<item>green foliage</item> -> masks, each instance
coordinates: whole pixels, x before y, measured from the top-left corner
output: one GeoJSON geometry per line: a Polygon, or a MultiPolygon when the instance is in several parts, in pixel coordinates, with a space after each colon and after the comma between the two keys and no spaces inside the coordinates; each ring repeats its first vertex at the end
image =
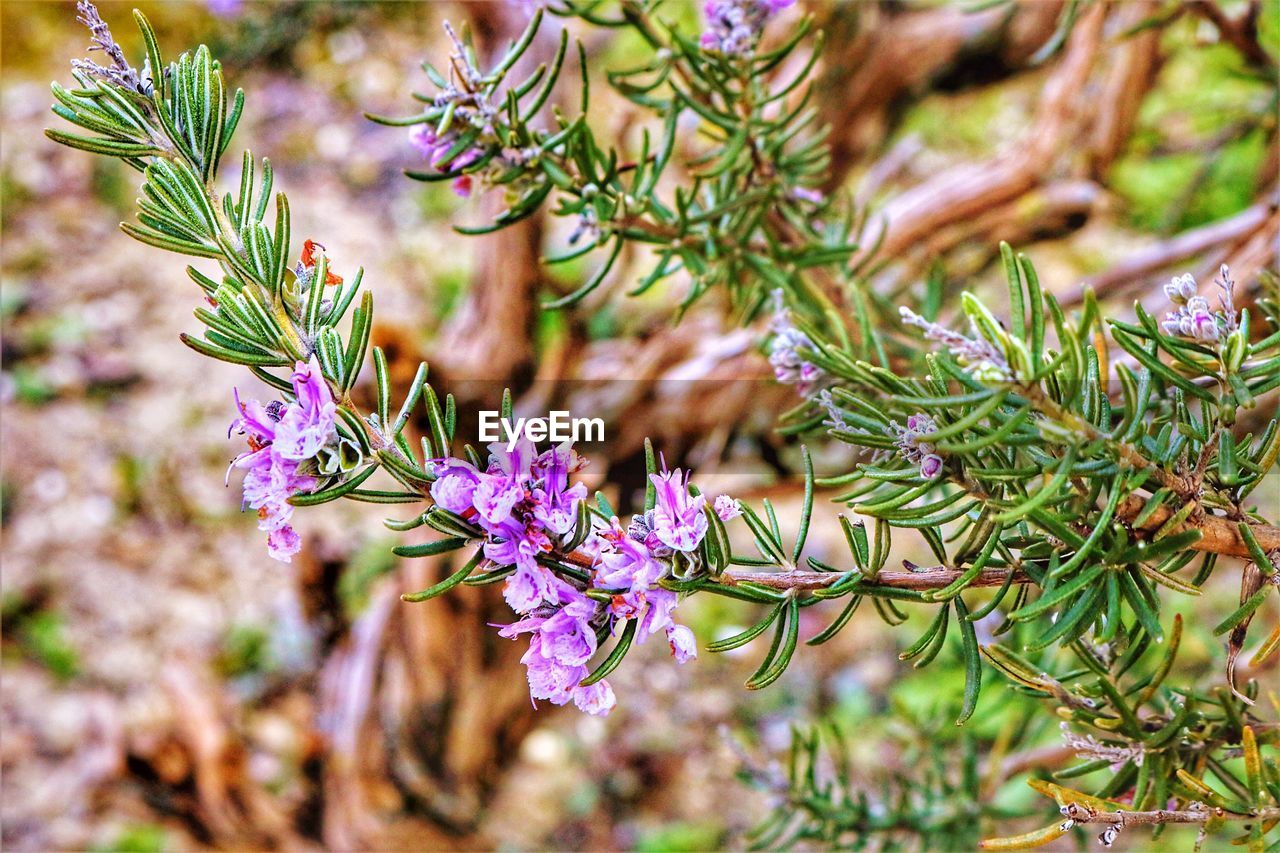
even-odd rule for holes
{"type": "Polygon", "coordinates": [[[1227,44],[1202,45],[1193,18],[1170,27],[1164,38],[1169,53],[1156,84],[1143,105],[1131,150],[1116,164],[1110,182],[1128,205],[1127,215],[1136,227],[1173,232],[1221,219],[1246,208],[1265,187],[1260,184],[1267,135],[1274,128],[1277,92],[1274,79],[1246,67],[1239,53],[1227,44]]]}
{"type": "Polygon", "coordinates": [[[835,725],[795,733],[784,776],[758,771],[744,773],[746,782],[775,794],[780,801],[749,835],[752,850],[785,849],[797,844],[817,842],[832,848],[859,848],[872,842],[891,850],[910,841],[925,849],[973,849],[979,841],[983,821],[1007,816],[1007,812],[981,796],[980,742],[972,733],[936,727],[939,721],[915,721],[902,716],[899,728],[889,740],[898,755],[893,763],[916,767],[912,775],[879,772],[869,779],[850,764],[850,736],[835,725]]]}
{"type": "Polygon", "coordinates": [[[80,655],[66,637],[66,620],[61,614],[46,610],[40,610],[32,613],[18,613],[13,617],[17,624],[6,625],[6,631],[13,630],[19,645],[26,656],[46,669],[59,680],[68,681],[80,672],[80,655]]]}
{"type": "Polygon", "coordinates": [[[715,823],[704,822],[702,823],[675,823],[654,831],[643,834],[637,841],[634,849],[639,853],[679,853],[684,850],[691,853],[722,848],[725,841],[725,833],[723,828],[715,823]]]}
{"type": "Polygon", "coordinates": [[[363,611],[368,601],[369,592],[375,581],[393,570],[396,565],[396,561],[385,539],[375,537],[362,545],[350,559],[339,581],[338,593],[347,614],[353,618],[363,611]]]}
{"type": "Polygon", "coordinates": [[[122,829],[113,840],[94,849],[103,853],[160,853],[168,847],[168,835],[163,827],[151,824],[133,824],[122,829]]]}
{"type": "Polygon", "coordinates": [[[611,55],[627,57],[626,70],[605,72],[610,86],[653,118],[632,147],[614,148],[598,140],[588,119],[589,86],[583,77],[582,113],[574,118],[553,109],[554,128],[539,131],[535,119],[566,59],[567,35],[549,68],[539,67],[527,81],[503,86],[506,70],[525,52],[541,22],[540,12],[491,72],[478,70],[467,31],[463,30],[449,79],[425,65],[440,93],[414,96],[429,105],[421,114],[402,119],[376,118],[385,124],[426,124],[441,136],[469,103],[507,105],[477,128],[490,111],[477,107],[456,147],[474,146],[483,153],[476,162],[455,170],[409,171],[419,180],[444,180],[470,174],[504,188],[510,208],[484,229],[459,229],[466,233],[481,233],[515,223],[547,204],[553,215],[577,222],[569,247],[546,258],[553,267],[593,255],[599,259],[586,281],[548,305],[561,308],[578,302],[605,282],[625,243],[647,249],[653,264],[629,292],[636,296],[681,272],[693,281],[681,304],[681,311],[713,289],[722,290],[746,319],[756,315],[772,290],[780,288],[829,324],[844,328],[831,302],[834,293],[855,280],[855,271],[846,268],[862,223],[851,214],[832,210],[816,187],[822,183],[829,158],[807,85],[819,45],[794,69],[790,60],[810,28],[809,20],[775,49],[738,57],[711,56],[682,32],[677,9],[626,1],[614,12],[598,2],[567,3],[556,11],[619,30],[623,36],[611,55]],[[696,126],[697,152],[683,167],[681,183],[668,195],[662,188],[675,170],[677,142],[686,126],[696,126]],[[773,79],[779,67],[788,67],[786,80],[773,79]]]}
{"type": "Polygon", "coordinates": [[[219,673],[226,678],[234,678],[264,674],[276,666],[270,650],[270,635],[262,625],[242,624],[231,628],[224,638],[222,648],[216,658],[214,664],[219,673]]]}

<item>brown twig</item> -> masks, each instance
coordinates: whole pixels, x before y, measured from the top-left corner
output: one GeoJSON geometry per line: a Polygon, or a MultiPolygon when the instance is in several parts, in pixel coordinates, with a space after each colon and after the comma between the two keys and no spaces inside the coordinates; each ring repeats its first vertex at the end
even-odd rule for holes
{"type": "Polygon", "coordinates": [[[887,229],[879,249],[882,256],[895,257],[944,225],[974,216],[1017,198],[1039,185],[1089,113],[1083,106],[1082,93],[1101,47],[1107,6],[1100,4],[1091,7],[1082,17],[1071,35],[1065,54],[1043,89],[1032,132],[1012,153],[982,164],[957,166],[940,173],[887,202],[883,215],[887,229]]]}
{"type": "MultiPolygon", "coordinates": [[[[732,583],[749,583],[780,590],[806,590],[821,589],[835,584],[846,575],[839,573],[795,570],[771,573],[729,569],[722,575],[732,583]]],[[[866,584],[915,591],[921,591],[945,588],[962,575],[964,571],[941,566],[911,571],[881,571],[875,576],[866,579],[866,584]]],[[[969,586],[975,587],[1001,586],[1008,577],[1010,570],[992,569],[981,572],[969,586]]],[[[1015,572],[1013,583],[1022,584],[1033,582],[1030,577],[1021,572],[1015,572]]]]}
{"type": "Polygon", "coordinates": [[[1133,825],[1180,824],[1202,824],[1212,820],[1251,820],[1266,821],[1280,817],[1280,808],[1261,808],[1250,814],[1240,814],[1217,808],[1186,809],[1182,810],[1120,811],[1109,812],[1096,810],[1088,806],[1077,803],[1069,803],[1063,807],[1064,815],[1078,824],[1106,824],[1121,828],[1133,825]]]}
{"type": "MultiPolygon", "coordinates": [[[[1235,522],[1222,517],[1205,514],[1196,519],[1193,512],[1193,516],[1171,533],[1194,529],[1200,530],[1203,534],[1201,539],[1189,546],[1193,550],[1243,558],[1250,558],[1250,552],[1235,522]]],[[[1280,546],[1280,528],[1265,524],[1250,524],[1250,529],[1263,551],[1268,553],[1280,546]]],[[[1135,531],[1145,535],[1156,533],[1172,516],[1175,510],[1162,505],[1139,525],[1134,527],[1135,531]]],[[[1121,502],[1116,514],[1119,519],[1126,521],[1136,518],[1146,505],[1146,500],[1136,495],[1131,495],[1121,502]]]]}
{"type": "MultiPolygon", "coordinates": [[[[846,576],[842,573],[822,572],[795,569],[782,572],[764,572],[730,569],[723,576],[731,583],[750,583],[778,590],[812,590],[830,587],[846,576]]],[[[1244,558],[1251,555],[1235,523],[1219,516],[1203,515],[1198,519],[1189,519],[1172,533],[1195,528],[1202,532],[1202,538],[1188,547],[1194,550],[1244,558]]],[[[906,571],[883,571],[865,581],[869,584],[913,591],[935,590],[947,587],[963,574],[963,570],[940,566],[906,571]]],[[[1139,534],[1148,535],[1158,531],[1175,512],[1163,505],[1132,529],[1139,534]]],[[[1250,528],[1264,552],[1280,547],[1280,528],[1263,524],[1253,524],[1250,528]]],[[[1000,586],[1009,578],[1009,569],[989,569],[981,572],[971,583],[970,587],[1000,586]]],[[[1116,515],[1122,522],[1137,518],[1147,502],[1138,495],[1132,495],[1121,502],[1116,515]]],[[[1014,570],[1013,584],[1033,583],[1032,578],[1020,571],[1014,570]]]]}
{"type": "MultiPolygon", "coordinates": [[[[1099,108],[1090,133],[1089,148],[1090,169],[1093,176],[1103,178],[1123,151],[1137,124],[1141,104],[1154,83],[1161,63],[1159,44],[1162,34],[1162,28],[1152,27],[1131,35],[1117,46],[1113,60],[1103,80],[1096,101],[1099,108]]],[[[1117,14],[1117,23],[1125,30],[1141,25],[1158,11],[1156,2],[1130,2],[1122,5],[1117,14]]]]}
{"type": "MultiPolygon", "coordinates": [[[[1274,195],[1228,218],[1185,231],[1167,240],[1139,250],[1120,263],[1091,278],[1085,285],[1100,293],[1141,281],[1145,277],[1223,245],[1235,244],[1259,232],[1273,214],[1280,197],[1274,195]]],[[[1084,287],[1062,299],[1062,305],[1076,305],[1083,301],[1084,287]]]]}
{"type": "MultiPolygon", "coordinates": [[[[749,583],[777,590],[815,590],[833,586],[846,577],[846,573],[795,569],[773,573],[730,568],[721,577],[730,584],[749,583]]],[[[1174,533],[1189,529],[1201,529],[1203,538],[1187,547],[1194,550],[1248,559],[1250,553],[1235,523],[1219,516],[1203,515],[1184,522],[1174,533]]],[[[942,566],[882,572],[865,579],[866,584],[912,591],[923,591],[946,588],[963,574],[965,570],[942,566]]],[[[1280,547],[1280,528],[1263,524],[1253,524],[1250,529],[1265,552],[1280,547]]],[[[1161,506],[1133,530],[1142,536],[1157,532],[1174,513],[1170,508],[1161,506]]],[[[1120,503],[1115,516],[1126,523],[1137,517],[1146,505],[1146,501],[1138,495],[1131,495],[1120,503]]],[[[1005,584],[1011,569],[989,569],[982,571],[968,587],[991,587],[1005,584]]],[[[559,557],[565,563],[589,569],[595,564],[589,556],[575,552],[559,557]]],[[[1013,584],[1025,584],[1034,582],[1025,572],[1014,569],[1013,584]]]]}
{"type": "Polygon", "coordinates": [[[823,74],[817,82],[824,124],[831,125],[831,167],[826,189],[835,190],[866,153],[877,148],[899,122],[905,106],[945,83],[947,88],[967,88],[1010,77],[1032,67],[1031,57],[1053,34],[1062,5],[1061,0],[1019,0],[1015,4],[975,11],[957,6],[917,9],[906,3],[900,12],[894,4],[833,4],[823,7],[821,25],[828,39],[823,58],[823,74]],[[964,72],[980,66],[985,73],[974,78],[964,72]]]}

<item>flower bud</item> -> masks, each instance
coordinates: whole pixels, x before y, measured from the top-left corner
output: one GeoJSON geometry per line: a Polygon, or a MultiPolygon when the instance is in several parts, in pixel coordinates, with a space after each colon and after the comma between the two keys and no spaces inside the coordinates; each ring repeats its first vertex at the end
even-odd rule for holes
{"type": "Polygon", "coordinates": [[[943,459],[935,453],[929,453],[922,457],[920,463],[920,473],[923,478],[930,480],[934,479],[941,474],[944,466],[943,459]]]}
{"type": "Polygon", "coordinates": [[[1164,292],[1171,301],[1178,305],[1185,305],[1197,292],[1197,287],[1194,277],[1188,273],[1173,278],[1163,286],[1164,292]]]}

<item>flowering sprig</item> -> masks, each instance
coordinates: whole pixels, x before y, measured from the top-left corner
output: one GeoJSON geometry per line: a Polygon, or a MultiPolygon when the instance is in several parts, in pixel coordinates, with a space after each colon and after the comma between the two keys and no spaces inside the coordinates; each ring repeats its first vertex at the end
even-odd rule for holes
{"type": "MultiPolygon", "coordinates": [[[[701,495],[690,495],[680,470],[652,474],[656,505],[624,529],[616,516],[589,512],[582,484],[569,485],[569,475],[583,463],[568,444],[537,454],[526,439],[511,449],[492,444],[489,464],[483,471],[462,459],[442,459],[431,463],[439,475],[431,489],[437,507],[454,515],[458,524],[473,523],[483,543],[481,549],[491,577],[504,578],[504,597],[521,618],[500,630],[508,639],[530,634],[530,647],[524,658],[532,697],[563,705],[570,701],[589,714],[605,714],[615,705],[615,696],[603,676],[613,669],[632,643],[643,643],[651,634],[664,633],[678,663],[697,657],[693,633],[672,621],[678,593],[660,587],[660,581],[673,577],[673,553],[697,550],[708,529],[701,495]],[[586,666],[604,638],[621,634],[617,647],[593,673],[586,666]],[[554,560],[557,556],[569,563],[556,572],[554,560]]],[[[449,586],[439,586],[409,600],[419,600],[446,592],[449,586]]]]}
{"type": "Polygon", "coordinates": [[[969,317],[970,335],[965,335],[923,318],[906,306],[900,307],[900,316],[905,323],[922,329],[926,339],[946,345],[951,355],[976,379],[995,382],[1008,381],[1014,377],[1006,349],[1013,341],[975,298],[966,295],[965,308],[969,317]]]}
{"type": "Polygon", "coordinates": [[[1239,328],[1239,317],[1234,305],[1234,284],[1227,266],[1222,265],[1217,282],[1222,292],[1221,309],[1216,312],[1211,309],[1206,298],[1197,294],[1197,286],[1193,276],[1186,274],[1176,277],[1164,286],[1164,292],[1177,307],[1175,311],[1168,313],[1160,328],[1168,335],[1181,337],[1205,344],[1216,344],[1239,328]]]}
{"type": "Polygon", "coordinates": [[[153,90],[152,70],[148,56],[141,70],[135,70],[127,60],[123,51],[113,38],[107,25],[93,5],[83,4],[77,6],[77,20],[89,29],[92,41],[90,51],[102,51],[110,61],[110,65],[104,66],[90,60],[72,60],[72,67],[90,77],[108,81],[123,89],[149,97],[153,90]]]}
{"type": "Polygon", "coordinates": [[[204,355],[245,366],[286,397],[266,404],[236,398],[237,416],[231,428],[246,435],[250,449],[232,464],[245,471],[245,504],[258,511],[273,556],[287,560],[300,544],[289,522],[294,504],[323,502],[345,496],[359,500],[394,501],[416,493],[358,489],[377,470],[387,470],[406,490],[421,490],[429,481],[401,432],[424,387],[424,365],[395,420],[390,417],[385,365],[377,352],[379,412],[362,414],[348,396],[367,355],[373,301],[367,292],[353,312],[346,340],[339,330],[360,289],[362,270],[349,283],[331,271],[322,246],[306,240],[299,260],[290,267],[290,209],[284,193],[276,194],[274,222],[267,219],[274,174],[267,160],[258,168],[248,151],[244,155],[238,194],[218,195],[215,178],[245,103],[242,91],[228,101],[220,67],[204,46],[165,66],[147,18],[134,13],[147,49],[147,67],[158,70],[152,86],[140,88],[121,75],[128,63],[92,4],[83,0],[78,7],[97,47],[113,58],[116,74],[81,64],[72,69],[80,88],[70,91],[54,83],[56,113],[94,136],[47,131],[53,141],[123,160],[144,174],[137,224],[121,225],[125,233],[153,246],[218,263],[217,278],[188,266],[188,275],[204,292],[206,305],[194,313],[207,328],[203,337],[181,335],[183,342],[204,355]]]}
{"type": "MultiPolygon", "coordinates": [[[[209,303],[195,313],[208,328],[203,338],[183,336],[184,343],[206,355],[243,365],[285,396],[265,404],[236,397],[238,416],[232,426],[244,434],[250,448],[232,464],[245,470],[245,502],[258,512],[273,557],[288,558],[300,544],[292,526],[292,508],[343,499],[392,504],[428,503],[428,508],[410,520],[387,522],[397,532],[428,525],[445,535],[441,540],[394,549],[403,557],[438,557],[477,544],[471,558],[443,582],[405,598],[424,601],[456,586],[500,582],[519,619],[503,630],[506,636],[531,635],[526,662],[532,696],[604,714],[615,701],[603,679],[635,644],[661,632],[678,661],[696,656],[693,633],[671,620],[680,595],[708,592],[769,607],[765,618],[743,634],[708,644],[710,652],[737,648],[773,627],[776,640],[747,686],[762,689],[782,677],[797,649],[801,609],[841,595],[901,596],[889,577],[868,582],[867,563],[887,556],[860,553],[860,570],[839,572],[809,559],[810,570],[800,569],[815,494],[810,467],[803,518],[792,547],[786,548],[773,509],[766,503],[767,522],[746,504],[722,496],[713,507],[691,486],[685,473],[651,467],[645,509],[625,524],[601,497],[593,508],[570,476],[579,463],[568,447],[535,454],[529,445],[494,449],[486,463],[469,446],[456,453],[453,398],[437,396],[422,364],[397,413],[383,355],[374,347],[376,410],[363,413],[349,395],[365,360],[373,309],[366,291],[345,336],[337,329],[361,284],[360,271],[349,282],[333,272],[322,246],[307,240],[298,261],[290,263],[288,201],[278,193],[274,223],[264,221],[273,174],[265,162],[258,180],[253,158],[245,156],[239,194],[218,199],[213,181],[235,117],[220,113],[221,71],[203,48],[171,65],[151,95],[123,90],[118,82],[79,74],[82,91],[58,90],[60,114],[101,137],[49,132],[56,141],[122,158],[144,172],[140,226],[124,226],[127,233],[152,245],[218,262],[221,281],[189,267],[209,303]],[[740,556],[731,546],[724,519],[744,521],[760,557],[740,556]],[[411,412],[422,401],[430,428],[416,451],[406,434],[411,412]],[[599,664],[587,671],[593,639],[596,654],[616,629],[616,641],[599,664]],[[396,489],[371,489],[364,484],[379,471],[395,480],[396,489]]],[[[154,67],[161,67],[150,26],[137,15],[154,67]]]]}
{"type": "MultiPolygon", "coordinates": [[[[730,272],[723,280],[752,316],[772,290],[782,291],[768,348],[775,373],[810,401],[787,430],[800,433],[822,424],[838,439],[876,451],[872,464],[824,482],[849,488],[839,499],[877,522],[874,546],[857,523],[846,524],[856,573],[837,576],[833,567],[809,560],[810,572],[789,561],[772,525],[744,510],[766,563],[783,571],[757,573],[747,582],[785,591],[816,590],[824,597],[850,596],[850,606],[814,642],[826,641],[842,628],[860,597],[894,589],[895,600],[943,603],[925,634],[906,655],[922,664],[937,657],[952,619],[959,625],[967,676],[962,721],[972,714],[981,684],[981,651],[963,593],[995,585],[998,594],[975,613],[987,614],[1005,604],[1006,626],[1033,626],[1034,648],[1071,644],[1094,632],[1161,637],[1156,584],[1192,594],[1203,578],[1188,583],[1171,574],[1202,553],[1206,576],[1219,553],[1256,558],[1280,541],[1280,531],[1240,503],[1273,462],[1274,428],[1245,450],[1229,434],[1236,412],[1275,388],[1274,334],[1252,351],[1236,326],[1210,365],[1201,341],[1160,333],[1139,307],[1140,327],[1110,322],[1113,340],[1140,365],[1112,364],[1097,342],[1108,329],[1091,297],[1083,319],[1068,318],[1051,295],[1043,294],[1030,264],[1003,247],[1013,313],[1008,327],[978,297],[961,296],[963,332],[903,308],[900,316],[943,352],[874,328],[854,271],[842,268],[849,255],[816,258],[813,234],[798,223],[771,232],[776,219],[758,208],[779,203],[777,194],[752,199],[755,187],[792,178],[787,168],[770,162],[769,121],[751,110],[769,101],[765,70],[781,53],[762,59],[754,53],[767,12],[763,4],[708,3],[708,28],[700,44],[655,21],[646,3],[624,3],[616,20],[598,3],[572,4],[568,9],[593,24],[631,27],[655,48],[654,60],[633,72],[610,76],[620,93],[666,120],[688,108],[711,125],[718,148],[701,160],[732,180],[700,183],[697,161],[693,165],[694,192],[674,197],[677,213],[706,195],[722,204],[717,216],[697,221],[709,232],[722,222],[732,226],[730,241],[665,220],[655,197],[573,178],[597,160],[595,139],[563,172],[560,191],[592,203],[554,212],[582,217],[576,230],[614,244],[609,260],[568,302],[598,286],[624,243],[652,244],[660,262],[641,290],[679,269],[693,273],[692,301],[721,268],[730,272]],[[882,568],[891,529],[921,531],[941,566],[894,574],[882,568]],[[1162,430],[1172,416],[1154,397],[1167,384],[1207,410],[1182,431],[1188,442],[1162,430]],[[838,308],[822,285],[827,275],[845,284],[838,308]],[[1106,383],[1114,372],[1125,395],[1117,402],[1106,383]],[[1174,356],[1170,366],[1141,341],[1154,336],[1154,349],[1174,356]],[[1225,466],[1235,493],[1214,475],[1225,466]],[[619,208],[629,215],[619,231],[619,208]],[[1056,331],[1056,350],[1045,342],[1056,331]]],[[[780,604],[740,640],[744,643],[776,624],[775,646],[792,647],[787,606],[780,604]]],[[[803,181],[784,190],[785,200],[814,200],[803,181]]],[[[788,140],[804,122],[792,114],[779,129],[788,140]]],[[[1213,328],[1225,331],[1235,311],[1226,307],[1213,328]]],[[[889,604],[880,610],[896,623],[901,615],[889,604]]],[[[647,144],[635,166],[644,172],[647,144]]],[[[608,165],[629,160],[610,153],[608,165]]]]}
{"type": "Polygon", "coordinates": [[[806,357],[806,353],[815,349],[815,344],[806,333],[796,326],[792,318],[792,311],[787,307],[781,289],[773,292],[774,312],[769,328],[771,335],[768,346],[770,364],[778,381],[795,385],[798,393],[806,397],[823,382],[824,372],[806,357]]]}
{"type": "Polygon", "coordinates": [[[508,61],[504,60],[488,73],[480,72],[467,30],[461,37],[448,22],[444,26],[453,46],[446,77],[428,63],[423,66],[438,89],[421,115],[401,120],[373,117],[384,124],[411,124],[410,140],[431,167],[432,172],[408,171],[409,176],[424,180],[451,179],[454,191],[461,196],[469,196],[477,179],[484,185],[509,184],[516,193],[528,182],[513,183],[524,166],[540,156],[539,144],[546,145],[549,138],[531,132],[527,123],[543,105],[561,69],[566,43],[563,39],[553,69],[548,73],[544,65],[524,82],[504,88],[505,77],[536,32],[541,10],[520,41],[514,46],[508,61]],[[541,80],[542,85],[526,106],[521,103],[541,80]]]}
{"type": "MultiPolygon", "coordinates": [[[[284,396],[266,403],[234,396],[237,415],[230,430],[243,434],[249,446],[231,465],[244,471],[244,503],[258,513],[271,556],[287,561],[301,544],[291,523],[294,508],[345,498],[386,504],[429,503],[429,509],[406,522],[387,523],[400,532],[428,525],[447,536],[439,541],[395,548],[402,557],[445,555],[476,542],[480,546],[459,571],[436,587],[405,598],[422,601],[462,583],[504,582],[505,597],[522,619],[503,629],[505,636],[532,635],[526,662],[532,696],[561,704],[571,700],[590,713],[606,713],[615,700],[603,679],[633,644],[662,632],[679,662],[697,655],[693,633],[671,619],[680,593],[709,588],[749,601],[776,602],[779,594],[719,580],[732,558],[722,521],[680,471],[652,470],[646,510],[625,527],[603,500],[590,509],[583,485],[570,482],[581,461],[567,445],[538,454],[528,442],[493,447],[487,464],[469,447],[454,453],[455,412],[452,397],[441,399],[426,381],[427,365],[422,365],[396,414],[383,354],[374,347],[376,410],[362,413],[348,394],[365,360],[373,304],[366,291],[345,339],[337,328],[361,283],[360,271],[350,283],[331,271],[323,246],[308,239],[296,264],[289,266],[289,202],[278,193],[273,228],[264,222],[273,173],[265,162],[260,183],[247,153],[238,196],[217,197],[213,179],[237,116],[223,115],[221,70],[203,48],[172,63],[147,94],[110,75],[75,71],[82,88],[73,92],[55,86],[58,114],[100,137],[48,132],[55,141],[123,159],[144,172],[138,226],[123,226],[128,234],[156,246],[217,261],[221,282],[191,267],[187,273],[205,292],[207,305],[195,313],[208,328],[203,339],[184,335],[181,340],[202,354],[245,366],[284,396]],[[404,432],[420,400],[431,428],[416,451],[404,432]],[[615,648],[594,671],[584,669],[594,650],[615,628],[621,632],[615,648]],[[396,481],[396,489],[365,489],[364,484],[380,470],[396,481]]],[[[79,5],[97,43],[122,56],[90,2],[79,5]]],[[[137,14],[153,68],[163,68],[151,27],[137,14]]],[[[510,418],[510,396],[504,398],[503,416],[510,418]]]]}
{"type": "Polygon", "coordinates": [[[540,65],[526,80],[508,85],[506,76],[534,40],[544,13],[538,8],[525,31],[504,57],[488,71],[481,70],[469,29],[464,27],[460,35],[447,21],[444,26],[453,47],[445,74],[426,61],[423,66],[436,90],[434,94],[415,96],[427,105],[421,113],[401,119],[373,115],[369,118],[384,125],[411,127],[409,139],[430,167],[427,171],[408,169],[405,174],[420,181],[450,181],[456,194],[469,197],[479,182],[481,187],[503,186],[512,207],[498,218],[494,228],[462,229],[465,233],[483,233],[527,217],[547,196],[554,186],[547,178],[536,175],[542,164],[563,153],[578,125],[562,122],[559,132],[544,132],[532,124],[547,101],[563,67],[568,44],[567,35],[563,33],[552,66],[540,65]]]}
{"type": "MultiPolygon", "coordinates": [[[[803,547],[813,497],[810,487],[803,526],[790,557],[784,556],[772,509],[767,507],[773,526],[768,528],[754,512],[725,494],[710,505],[681,470],[656,470],[652,451],[645,508],[625,524],[599,494],[594,508],[585,499],[585,489],[567,478],[583,464],[569,445],[562,445],[539,454],[524,440],[509,449],[496,443],[484,468],[458,457],[432,460],[434,507],[411,521],[391,523],[399,531],[427,524],[451,537],[444,540],[395,548],[401,556],[431,556],[479,543],[479,548],[458,572],[431,588],[403,596],[408,601],[422,601],[442,595],[458,585],[503,582],[506,601],[521,618],[499,630],[503,637],[531,636],[524,658],[532,698],[574,705],[591,714],[607,714],[616,700],[605,679],[634,646],[661,632],[679,664],[698,656],[693,631],[672,619],[681,595],[703,592],[774,605],[769,618],[741,636],[712,643],[706,648],[716,653],[738,647],[778,621],[778,641],[747,686],[759,689],[780,678],[796,649],[799,609],[818,603],[824,597],[777,593],[756,582],[758,575],[727,569],[732,565],[793,567],[803,547]],[[747,520],[763,559],[734,555],[723,523],[741,517],[747,520]],[[610,637],[617,641],[593,670],[587,664],[610,637]]],[[[859,576],[841,575],[846,592],[859,576]]]]}
{"type": "Polygon", "coordinates": [[[705,50],[731,57],[748,57],[758,44],[764,26],[770,17],[794,4],[794,0],[706,0],[703,9],[706,27],[699,41],[700,46],[705,50]]]}
{"type": "MultiPolygon", "coordinates": [[[[833,307],[857,272],[842,266],[857,248],[853,216],[818,217],[831,203],[818,189],[828,159],[813,112],[804,108],[818,46],[792,79],[771,80],[808,34],[812,21],[806,18],[775,49],[759,49],[763,27],[789,0],[714,0],[705,4],[706,28],[700,40],[655,17],[659,4],[627,1],[616,18],[597,1],[553,4],[548,9],[598,26],[631,27],[649,48],[649,59],[632,70],[607,74],[616,91],[654,118],[635,150],[619,150],[596,138],[590,122],[590,85],[582,85],[581,115],[573,117],[556,112],[544,130],[539,114],[564,63],[568,41],[563,32],[555,57],[526,81],[503,88],[502,78],[532,44],[543,17],[542,9],[490,72],[480,69],[466,29],[456,39],[447,76],[425,65],[437,92],[415,96],[429,105],[421,114],[401,119],[372,117],[383,124],[414,125],[413,138],[430,161],[448,153],[440,169],[408,174],[424,181],[480,176],[482,184],[504,187],[509,208],[486,227],[457,229],[465,233],[484,233],[519,221],[550,202],[551,214],[574,221],[568,249],[546,259],[553,264],[571,261],[600,248],[603,259],[585,283],[548,305],[561,308],[580,301],[606,281],[626,244],[643,245],[654,255],[654,263],[632,292],[638,294],[683,271],[692,279],[681,310],[717,286],[750,318],[760,310],[771,291],[783,288],[789,301],[829,326],[845,323],[833,307]],[[703,123],[702,146],[688,163],[677,164],[677,135],[690,120],[703,123]],[[667,197],[658,191],[678,164],[686,169],[682,185],[667,197]]],[[[578,46],[585,81],[586,57],[578,46]]],[[[857,313],[866,311],[860,300],[853,300],[857,313]]]]}
{"type": "MultiPolygon", "coordinates": [[[[992,654],[1016,681],[1015,694],[1005,698],[1003,711],[1027,736],[1022,752],[1004,751],[1006,732],[945,728],[935,719],[917,719],[907,707],[894,717],[890,734],[905,769],[856,766],[850,738],[834,725],[796,733],[787,762],[788,774],[748,765],[749,783],[771,794],[772,809],[749,834],[753,849],[776,849],[807,840],[845,847],[869,841],[920,841],[927,849],[1028,850],[1071,835],[1079,845],[1087,839],[1080,830],[1091,830],[1100,845],[1110,847],[1126,831],[1172,823],[1202,826],[1201,841],[1209,832],[1234,834],[1243,844],[1269,841],[1280,815],[1280,795],[1266,750],[1275,739],[1256,721],[1247,700],[1223,691],[1189,693],[1167,685],[1168,667],[1147,675],[1118,676],[1111,691],[1087,692],[1074,674],[1059,681],[1050,655],[1024,660],[995,645],[992,654]],[[983,839],[982,826],[1009,819],[1001,800],[988,793],[1030,770],[1025,784],[1050,802],[1038,828],[1014,836],[983,839]],[[1103,713],[1082,722],[1082,709],[1097,710],[1112,692],[1135,697],[1139,709],[1121,719],[1103,713]],[[1056,691],[1058,715],[1071,715],[1073,722],[1059,721],[1063,749],[1052,743],[1055,715],[1035,714],[1028,697],[1047,697],[1056,691]],[[1086,793],[1084,780],[1103,774],[1108,778],[1097,794],[1086,793]],[[983,755],[998,755],[1000,761],[983,761],[983,755]]],[[[1173,661],[1180,634],[1160,653],[1165,664],[1173,661]]],[[[1122,655],[1126,668],[1134,666],[1141,652],[1122,655]]]]}

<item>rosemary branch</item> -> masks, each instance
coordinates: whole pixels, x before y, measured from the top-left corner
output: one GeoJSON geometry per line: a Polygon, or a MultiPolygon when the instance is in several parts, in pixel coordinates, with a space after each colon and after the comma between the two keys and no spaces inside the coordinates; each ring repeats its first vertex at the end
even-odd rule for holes
{"type": "Polygon", "coordinates": [[[1079,803],[1069,803],[1063,807],[1063,815],[1079,824],[1106,824],[1121,828],[1132,825],[1181,824],[1204,824],[1211,820],[1226,820],[1243,821],[1254,820],[1266,822],[1280,818],[1280,808],[1275,807],[1258,809],[1251,813],[1241,814],[1218,808],[1206,808],[1174,810],[1126,811],[1101,811],[1079,803]]]}

